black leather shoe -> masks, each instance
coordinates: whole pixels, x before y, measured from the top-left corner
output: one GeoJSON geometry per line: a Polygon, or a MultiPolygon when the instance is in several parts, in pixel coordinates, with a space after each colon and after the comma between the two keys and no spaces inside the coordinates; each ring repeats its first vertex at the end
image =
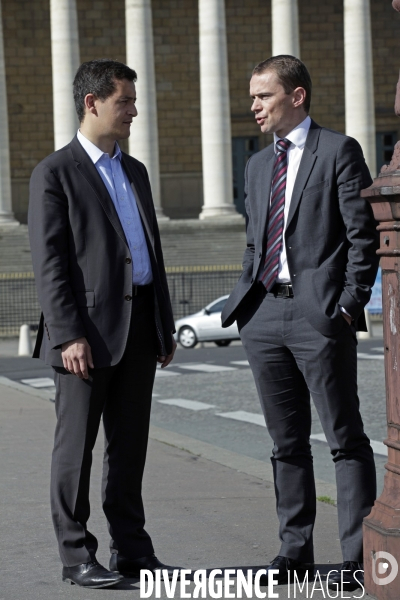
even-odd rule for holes
{"type": "Polygon", "coordinates": [[[352,591],[364,585],[364,576],[363,563],[352,561],[345,561],[341,566],[340,570],[337,572],[330,573],[328,580],[328,587],[333,590],[352,591]]]}
{"type": "Polygon", "coordinates": [[[62,580],[67,583],[89,588],[100,588],[112,586],[123,580],[123,576],[117,573],[112,573],[99,564],[97,561],[93,561],[72,567],[63,567],[62,572],[62,580]]]}
{"type": "Polygon", "coordinates": [[[294,559],[281,556],[277,556],[266,568],[267,574],[260,577],[260,585],[264,586],[268,585],[268,571],[273,570],[279,570],[278,574],[274,573],[274,579],[280,584],[288,583],[288,574],[290,570],[290,580],[293,584],[294,578],[293,571],[296,571],[297,578],[302,583],[307,572],[312,576],[314,572],[314,564],[310,563],[303,563],[294,559]]]}
{"type": "Polygon", "coordinates": [[[169,578],[172,579],[174,571],[175,570],[181,571],[181,567],[176,567],[165,565],[159,561],[153,553],[153,555],[136,559],[128,559],[119,554],[111,554],[109,569],[110,567],[110,571],[117,572],[125,576],[130,577],[139,578],[141,569],[147,569],[154,573],[155,571],[167,569],[169,578]]]}

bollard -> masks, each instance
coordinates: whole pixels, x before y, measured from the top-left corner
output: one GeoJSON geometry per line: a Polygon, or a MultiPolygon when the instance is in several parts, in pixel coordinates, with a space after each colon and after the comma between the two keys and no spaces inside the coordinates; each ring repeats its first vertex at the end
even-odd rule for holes
{"type": "Polygon", "coordinates": [[[370,314],[369,312],[366,308],[364,311],[367,328],[368,331],[364,332],[365,331],[361,331],[357,332],[357,338],[360,339],[369,339],[373,337],[372,327],[371,323],[370,314]]]}
{"type": "Polygon", "coordinates": [[[28,324],[23,324],[20,328],[19,343],[18,352],[18,356],[32,356],[32,346],[30,332],[30,328],[28,324]]]}

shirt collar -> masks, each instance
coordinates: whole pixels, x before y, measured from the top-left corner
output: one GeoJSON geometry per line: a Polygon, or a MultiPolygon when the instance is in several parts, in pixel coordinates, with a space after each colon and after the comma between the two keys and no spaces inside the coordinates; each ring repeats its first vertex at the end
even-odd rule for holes
{"type": "MultiPolygon", "coordinates": [[[[311,119],[308,115],[304,120],[289,133],[284,139],[287,139],[294,145],[300,149],[304,148],[309,130],[311,125],[311,119]]],[[[274,132],[274,145],[280,139],[274,132]]],[[[274,146],[275,150],[276,153],[276,146],[274,146]]]]}
{"type": "MultiPolygon", "coordinates": [[[[91,159],[95,165],[99,160],[105,156],[110,156],[106,153],[105,153],[82,134],[80,130],[78,130],[77,135],[78,140],[91,159]]],[[[115,142],[114,155],[110,158],[114,159],[118,157],[121,161],[122,154],[119,146],[117,142],[115,142]]]]}

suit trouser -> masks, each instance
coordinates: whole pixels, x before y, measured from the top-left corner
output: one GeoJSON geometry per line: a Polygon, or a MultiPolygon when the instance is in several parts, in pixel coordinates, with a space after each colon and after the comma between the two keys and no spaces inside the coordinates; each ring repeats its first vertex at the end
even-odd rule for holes
{"type": "Polygon", "coordinates": [[[87,523],[90,514],[89,487],[93,451],[102,415],[105,438],[102,490],[103,509],[105,513],[111,538],[110,547],[112,552],[119,552],[128,558],[137,558],[150,555],[154,552],[150,537],[144,529],[145,518],[141,490],[147,448],[152,392],[156,366],[156,338],[151,287],[150,294],[143,296],[133,297],[131,323],[125,351],[121,361],[115,366],[90,370],[89,380],[83,380],[61,368],[55,368],[56,402],[57,421],[51,471],[51,500],[53,523],[58,541],[61,560],[65,566],[73,566],[94,560],[98,545],[96,537],[87,530],[87,523]]]}
{"type": "Polygon", "coordinates": [[[344,561],[362,561],[362,519],[369,514],[376,497],[376,475],[372,449],[363,428],[357,392],[356,330],[343,319],[343,326],[338,334],[330,337],[324,336],[314,329],[300,313],[295,298],[281,298],[268,293],[259,285],[241,310],[237,319],[240,333],[254,377],[267,427],[274,443],[272,460],[281,544],[280,555],[306,562],[313,562],[313,530],[316,512],[316,497],[310,441],[311,427],[310,392],[331,451],[336,473],[339,533],[344,561]]]}

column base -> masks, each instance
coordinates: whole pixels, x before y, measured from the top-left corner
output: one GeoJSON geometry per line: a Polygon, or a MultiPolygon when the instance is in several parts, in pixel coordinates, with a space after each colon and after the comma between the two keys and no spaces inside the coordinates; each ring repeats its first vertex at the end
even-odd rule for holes
{"type": "Polygon", "coordinates": [[[7,227],[12,226],[18,226],[20,225],[19,221],[16,220],[13,213],[12,212],[8,213],[1,213],[0,211],[0,227],[7,226],[7,227]]]}
{"type": "Polygon", "coordinates": [[[203,205],[202,210],[199,216],[200,221],[201,220],[221,218],[224,219],[228,218],[237,220],[242,219],[243,221],[243,216],[237,212],[234,205],[228,205],[214,206],[209,207],[203,205]]]}
{"type": "Polygon", "coordinates": [[[169,217],[165,215],[162,208],[160,207],[156,207],[155,205],[155,209],[157,221],[169,221],[170,219],[169,217]]]}
{"type": "Polygon", "coordinates": [[[365,590],[371,596],[380,600],[399,600],[399,585],[398,562],[400,554],[400,475],[395,466],[388,462],[385,467],[388,471],[385,476],[384,489],[380,497],[376,500],[369,516],[363,519],[364,568],[365,590]]]}

